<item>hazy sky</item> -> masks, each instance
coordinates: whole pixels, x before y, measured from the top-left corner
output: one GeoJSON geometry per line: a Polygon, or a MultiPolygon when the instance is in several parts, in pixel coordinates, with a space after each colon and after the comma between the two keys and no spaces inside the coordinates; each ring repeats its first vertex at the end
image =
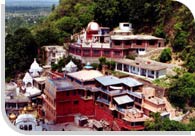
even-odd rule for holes
{"type": "Polygon", "coordinates": [[[38,5],[36,6],[47,5],[58,4],[59,0],[5,0],[6,7],[7,6],[25,6],[38,5]]]}

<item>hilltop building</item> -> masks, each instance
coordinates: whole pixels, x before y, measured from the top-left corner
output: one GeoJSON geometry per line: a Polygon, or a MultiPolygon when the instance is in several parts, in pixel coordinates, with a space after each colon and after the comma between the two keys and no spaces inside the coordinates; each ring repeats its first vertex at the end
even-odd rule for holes
{"type": "Polygon", "coordinates": [[[119,25],[120,26],[112,31],[111,32],[109,27],[100,27],[98,23],[94,22],[90,22],[87,27],[85,31],[84,29],[81,34],[77,36],[77,42],[73,43],[69,46],[69,53],[74,56],[80,58],[87,57],[91,57],[95,58],[105,56],[103,57],[112,58],[124,58],[130,54],[137,54],[141,55],[145,54],[148,49],[153,49],[161,47],[165,46],[164,45],[164,39],[157,37],[149,35],[141,35],[143,34],[134,35],[133,32],[132,25],[129,23],[124,22],[119,24],[119,25]]]}
{"type": "Polygon", "coordinates": [[[44,46],[42,47],[43,53],[43,59],[45,63],[45,65],[51,65],[53,63],[57,64],[60,59],[66,56],[66,52],[63,46],[55,45],[47,45],[49,46],[44,46]]]}

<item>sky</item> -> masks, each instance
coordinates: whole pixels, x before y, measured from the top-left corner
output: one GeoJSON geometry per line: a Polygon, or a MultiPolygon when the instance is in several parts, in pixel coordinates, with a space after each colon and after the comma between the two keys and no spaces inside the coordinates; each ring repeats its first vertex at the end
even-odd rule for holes
{"type": "Polygon", "coordinates": [[[5,0],[5,5],[8,6],[51,6],[53,4],[57,5],[59,1],[60,0],[5,0]]]}

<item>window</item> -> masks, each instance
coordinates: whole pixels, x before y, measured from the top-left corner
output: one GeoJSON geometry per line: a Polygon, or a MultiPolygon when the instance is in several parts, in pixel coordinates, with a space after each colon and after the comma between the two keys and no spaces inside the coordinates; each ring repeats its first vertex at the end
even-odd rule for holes
{"type": "Polygon", "coordinates": [[[125,65],[124,63],[124,70],[125,72],[129,72],[129,65],[125,65]]]}
{"type": "Polygon", "coordinates": [[[115,40],[114,43],[116,45],[121,45],[121,41],[117,40],[115,40]]]}
{"type": "Polygon", "coordinates": [[[29,130],[32,130],[32,125],[29,125],[29,130]]]}
{"type": "Polygon", "coordinates": [[[78,105],[79,101],[78,100],[74,100],[73,103],[74,105],[78,105]]]}
{"type": "Polygon", "coordinates": [[[19,127],[22,131],[23,129],[23,125],[20,125],[19,127]]]}
{"type": "Polygon", "coordinates": [[[24,125],[24,130],[28,130],[28,129],[27,125],[24,125]]]}
{"type": "Polygon", "coordinates": [[[131,41],[129,40],[127,40],[123,42],[125,43],[123,44],[127,45],[131,45],[131,41]]]}
{"type": "Polygon", "coordinates": [[[104,51],[104,55],[110,55],[110,51],[104,51]]]}
{"type": "Polygon", "coordinates": [[[117,56],[119,56],[121,52],[120,51],[116,51],[113,53],[117,56]]]}
{"type": "Polygon", "coordinates": [[[129,27],[129,24],[123,24],[123,26],[128,27],[129,27]]]}
{"type": "Polygon", "coordinates": [[[122,70],[122,65],[123,64],[119,63],[117,65],[117,70],[122,70]]]}
{"type": "Polygon", "coordinates": [[[138,45],[142,45],[142,41],[141,40],[137,40],[136,43],[138,45]]]}
{"type": "Polygon", "coordinates": [[[100,51],[98,50],[94,50],[93,53],[95,55],[99,55],[100,53],[100,51]]]}
{"type": "Polygon", "coordinates": [[[77,94],[76,90],[73,90],[73,95],[76,95],[77,94]]]}
{"type": "Polygon", "coordinates": [[[70,95],[68,90],[66,93],[66,96],[69,96],[70,95]]]}
{"type": "Polygon", "coordinates": [[[155,45],[155,40],[150,40],[149,43],[149,45],[155,45]]]}
{"type": "Polygon", "coordinates": [[[151,71],[151,74],[154,74],[154,71],[151,71]]]}

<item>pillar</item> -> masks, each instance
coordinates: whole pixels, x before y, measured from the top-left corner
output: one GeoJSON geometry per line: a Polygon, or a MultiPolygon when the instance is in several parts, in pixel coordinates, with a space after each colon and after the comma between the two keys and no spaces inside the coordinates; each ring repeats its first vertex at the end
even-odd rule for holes
{"type": "Polygon", "coordinates": [[[138,70],[138,75],[141,75],[141,68],[139,66],[138,68],[139,72],[138,70]]]}
{"type": "Polygon", "coordinates": [[[122,71],[124,71],[124,64],[120,63],[122,64],[122,71]]]}
{"type": "Polygon", "coordinates": [[[131,73],[131,66],[129,64],[129,73],[131,73]]]}
{"type": "Polygon", "coordinates": [[[148,69],[146,69],[146,78],[148,78],[148,69]]]}
{"type": "Polygon", "coordinates": [[[154,71],[154,79],[156,79],[156,71],[154,71]]]}
{"type": "Polygon", "coordinates": [[[117,64],[119,63],[115,63],[115,70],[117,70],[117,64]]]}

